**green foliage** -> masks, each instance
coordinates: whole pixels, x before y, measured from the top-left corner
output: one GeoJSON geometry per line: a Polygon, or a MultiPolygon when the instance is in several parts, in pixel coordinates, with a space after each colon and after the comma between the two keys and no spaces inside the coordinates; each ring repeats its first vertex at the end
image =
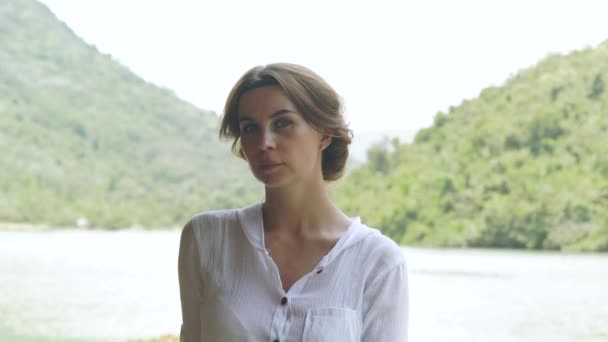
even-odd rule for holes
{"type": "Polygon", "coordinates": [[[590,93],[588,95],[590,99],[596,99],[600,97],[603,94],[604,90],[604,82],[601,74],[597,74],[593,82],[590,93]]]}
{"type": "Polygon", "coordinates": [[[202,111],[179,99],[170,91],[146,82],[106,55],[87,45],[63,24],[41,3],[25,0],[2,0],[0,4],[0,144],[2,151],[0,162],[0,221],[72,225],[80,217],[87,218],[93,226],[116,228],[134,225],[153,227],[183,224],[191,215],[202,210],[247,204],[260,198],[260,190],[246,168],[246,164],[230,154],[228,145],[217,142],[217,117],[213,113],[202,111]]]}
{"type": "Polygon", "coordinates": [[[521,71],[502,86],[484,89],[479,97],[450,108],[449,113],[437,113],[433,126],[419,131],[412,144],[401,144],[393,152],[376,146],[370,150],[371,157],[368,164],[353,171],[333,196],[350,215],[359,215],[372,225],[377,226],[401,243],[436,246],[608,251],[608,97],[605,92],[604,79],[608,74],[608,40],[596,48],[575,52],[569,55],[551,55],[532,68],[521,71]]]}
{"type": "Polygon", "coordinates": [[[372,144],[372,145],[367,151],[367,163],[370,168],[376,172],[383,174],[385,174],[389,171],[390,167],[390,160],[391,146],[393,150],[399,145],[399,141],[396,137],[391,140],[387,137],[384,137],[383,139],[372,144]]]}

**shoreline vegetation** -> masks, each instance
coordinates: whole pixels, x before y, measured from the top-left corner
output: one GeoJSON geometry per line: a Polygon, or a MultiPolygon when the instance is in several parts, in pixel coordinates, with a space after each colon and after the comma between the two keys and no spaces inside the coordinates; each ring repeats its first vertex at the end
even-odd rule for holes
{"type": "MultiPolygon", "coordinates": [[[[180,232],[182,228],[178,226],[170,227],[162,227],[150,228],[138,226],[123,228],[108,228],[96,227],[82,228],[74,226],[60,226],[45,224],[34,224],[6,222],[0,222],[0,233],[14,232],[23,233],[47,233],[73,231],[90,232],[157,232],[161,231],[168,232],[180,232]]],[[[481,246],[475,247],[444,246],[420,245],[402,243],[398,244],[403,248],[419,249],[424,250],[467,250],[473,252],[477,251],[482,252],[489,252],[493,251],[500,252],[510,251],[516,253],[539,253],[543,254],[547,253],[551,254],[570,255],[605,255],[606,253],[602,251],[584,251],[572,249],[555,250],[551,249],[536,249],[493,247],[485,247],[481,246]]],[[[166,337],[172,335],[162,335],[166,337]]]]}
{"type": "Polygon", "coordinates": [[[179,226],[151,227],[134,226],[119,228],[86,227],[79,227],[75,225],[71,226],[64,226],[49,224],[35,224],[27,223],[5,222],[0,222],[0,232],[41,232],[68,231],[109,231],[107,232],[116,231],[148,231],[152,232],[157,231],[178,231],[183,228],[179,226]]]}
{"type": "Polygon", "coordinates": [[[162,335],[158,337],[154,338],[148,338],[131,340],[127,341],[129,342],[180,342],[180,337],[178,336],[167,334],[169,335],[162,335]]]}

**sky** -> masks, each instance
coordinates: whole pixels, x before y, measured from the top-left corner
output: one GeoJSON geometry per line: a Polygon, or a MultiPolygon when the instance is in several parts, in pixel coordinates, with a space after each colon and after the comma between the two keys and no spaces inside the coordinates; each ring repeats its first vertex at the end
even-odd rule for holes
{"type": "Polygon", "coordinates": [[[608,24],[604,17],[608,10],[608,1],[572,0],[451,1],[427,0],[408,1],[248,0],[42,0],[54,13],[88,43],[109,54],[148,81],[174,90],[177,95],[201,108],[220,113],[229,90],[239,77],[251,67],[276,62],[298,63],[308,67],[326,79],[343,98],[347,119],[355,132],[412,132],[431,125],[435,114],[479,94],[484,87],[500,85],[519,70],[532,66],[550,53],[563,53],[594,46],[608,39],[608,24]]]}

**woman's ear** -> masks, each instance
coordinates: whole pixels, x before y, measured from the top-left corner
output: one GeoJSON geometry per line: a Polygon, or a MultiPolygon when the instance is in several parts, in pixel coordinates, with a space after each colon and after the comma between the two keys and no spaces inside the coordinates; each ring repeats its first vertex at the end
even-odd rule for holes
{"type": "Polygon", "coordinates": [[[331,135],[323,135],[320,143],[320,147],[321,151],[325,150],[331,143],[333,138],[331,135]]]}

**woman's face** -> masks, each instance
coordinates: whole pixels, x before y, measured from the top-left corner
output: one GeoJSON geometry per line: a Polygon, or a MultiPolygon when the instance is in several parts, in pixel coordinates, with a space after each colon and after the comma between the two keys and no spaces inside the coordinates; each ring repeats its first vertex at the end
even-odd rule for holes
{"type": "Polygon", "coordinates": [[[238,108],[242,150],[255,177],[268,187],[278,187],[299,182],[313,180],[317,177],[322,178],[321,167],[321,152],[331,141],[329,137],[322,135],[307,123],[291,101],[286,97],[281,89],[275,86],[267,86],[250,90],[243,94],[240,99],[238,108]]]}

